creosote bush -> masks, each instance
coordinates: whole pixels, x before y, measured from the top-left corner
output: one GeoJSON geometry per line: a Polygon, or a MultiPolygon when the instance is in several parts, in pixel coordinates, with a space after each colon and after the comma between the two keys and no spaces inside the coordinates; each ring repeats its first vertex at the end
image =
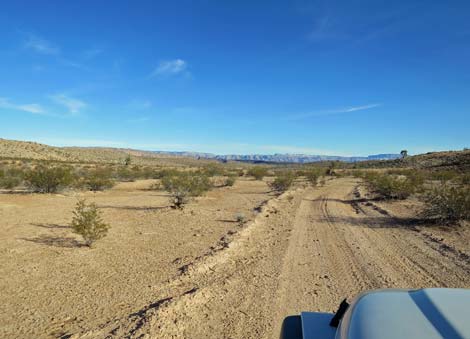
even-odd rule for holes
{"type": "Polygon", "coordinates": [[[312,186],[316,186],[318,182],[318,179],[321,175],[320,171],[311,169],[313,170],[306,171],[305,173],[304,173],[307,180],[312,186]]]}
{"type": "Polygon", "coordinates": [[[22,183],[22,173],[15,170],[9,169],[6,170],[0,169],[0,188],[8,189],[12,189],[18,186],[22,183]]]}
{"type": "Polygon", "coordinates": [[[110,188],[114,186],[114,182],[111,178],[112,172],[106,169],[99,169],[101,168],[90,171],[86,176],[83,181],[86,188],[92,191],[101,191],[110,188]]]}
{"type": "Polygon", "coordinates": [[[42,165],[26,172],[24,178],[26,183],[33,191],[41,193],[52,193],[57,192],[61,188],[67,187],[73,182],[74,178],[71,169],[67,167],[47,167],[42,165]]]}
{"type": "Polygon", "coordinates": [[[236,213],[235,215],[235,219],[240,227],[241,226],[246,222],[246,216],[242,213],[236,213]]]}
{"type": "Polygon", "coordinates": [[[225,182],[225,186],[232,186],[234,185],[236,181],[236,177],[233,175],[228,175],[230,176],[226,177],[225,182]]]}
{"type": "Polygon", "coordinates": [[[274,181],[270,183],[270,187],[274,190],[278,192],[282,192],[285,191],[290,188],[295,178],[295,177],[294,173],[290,172],[284,172],[280,173],[275,177],[274,181]]]}
{"type": "Polygon", "coordinates": [[[91,247],[94,242],[106,236],[110,226],[103,221],[101,214],[95,203],[88,203],[83,199],[78,201],[74,211],[73,212],[73,218],[71,224],[73,232],[82,236],[87,247],[91,247]]]}
{"type": "Polygon", "coordinates": [[[385,174],[371,173],[366,173],[365,178],[371,190],[379,196],[384,199],[405,199],[417,191],[418,185],[412,179],[405,177],[396,177],[389,175],[385,174]]]}
{"type": "Polygon", "coordinates": [[[429,191],[421,197],[425,205],[422,214],[423,217],[436,220],[445,223],[454,223],[463,220],[470,220],[470,187],[450,187],[445,185],[441,185],[429,191]]]}
{"type": "Polygon", "coordinates": [[[257,180],[261,180],[268,174],[268,170],[266,168],[258,166],[256,166],[251,168],[247,171],[247,175],[250,176],[254,177],[257,180]]]}
{"type": "Polygon", "coordinates": [[[208,164],[203,168],[201,172],[206,175],[210,177],[217,176],[215,175],[219,175],[221,176],[225,174],[225,171],[223,167],[217,164],[208,164]]]}
{"type": "Polygon", "coordinates": [[[211,188],[211,184],[208,176],[200,173],[182,172],[176,172],[173,174],[165,176],[162,180],[162,187],[170,193],[172,202],[176,208],[182,208],[189,200],[192,197],[200,196],[211,188]]]}

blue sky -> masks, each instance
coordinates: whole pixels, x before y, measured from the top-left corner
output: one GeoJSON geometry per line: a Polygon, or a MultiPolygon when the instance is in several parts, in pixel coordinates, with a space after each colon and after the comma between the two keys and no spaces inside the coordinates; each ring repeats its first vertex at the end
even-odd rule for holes
{"type": "Polygon", "coordinates": [[[15,1],[2,2],[0,13],[0,138],[31,140],[57,145],[129,147],[154,150],[183,150],[221,153],[295,153],[353,155],[398,152],[404,148],[413,153],[470,147],[470,1],[207,1],[15,1]]]}

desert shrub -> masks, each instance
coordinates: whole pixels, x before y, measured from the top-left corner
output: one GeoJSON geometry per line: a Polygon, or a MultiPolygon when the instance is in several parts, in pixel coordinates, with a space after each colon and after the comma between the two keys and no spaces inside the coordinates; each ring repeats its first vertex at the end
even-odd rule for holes
{"type": "Polygon", "coordinates": [[[406,177],[395,177],[390,175],[384,174],[372,173],[368,173],[364,176],[367,182],[372,191],[381,197],[385,199],[405,199],[415,192],[418,187],[412,180],[406,177]]]}
{"type": "Polygon", "coordinates": [[[156,171],[154,168],[150,167],[145,167],[140,170],[140,176],[143,178],[147,179],[154,178],[156,171]]]}
{"type": "Polygon", "coordinates": [[[295,178],[294,174],[291,171],[287,172],[281,173],[277,175],[273,182],[270,183],[270,187],[274,190],[280,192],[287,191],[285,190],[289,189],[293,182],[295,178]]]}
{"type": "Polygon", "coordinates": [[[338,166],[337,162],[332,161],[329,165],[326,171],[326,175],[335,175],[335,171],[334,171],[338,166]]]}
{"type": "Polygon", "coordinates": [[[161,169],[163,170],[158,170],[154,172],[152,178],[155,179],[161,179],[165,177],[171,176],[178,175],[179,171],[175,169],[161,169]]]}
{"type": "Polygon", "coordinates": [[[234,175],[230,175],[226,177],[225,182],[225,186],[232,186],[234,185],[236,181],[236,177],[234,175]]]}
{"type": "Polygon", "coordinates": [[[189,201],[190,197],[200,196],[211,188],[211,184],[208,176],[199,173],[181,172],[177,172],[174,174],[166,176],[162,179],[162,187],[170,193],[172,202],[176,208],[181,208],[189,201]]]}
{"type": "Polygon", "coordinates": [[[24,178],[26,183],[33,191],[41,193],[52,193],[56,192],[61,188],[67,187],[69,185],[73,182],[74,178],[73,174],[70,168],[66,167],[48,167],[41,165],[26,172],[24,178]]]}
{"type": "Polygon", "coordinates": [[[266,168],[258,166],[256,166],[251,168],[250,168],[247,173],[247,175],[254,177],[257,180],[261,180],[268,174],[268,170],[266,168]]]}
{"type": "Polygon", "coordinates": [[[114,182],[111,177],[113,173],[107,169],[96,169],[89,172],[86,176],[83,181],[85,187],[91,191],[101,191],[110,188],[114,186],[114,182]]]}
{"type": "Polygon", "coordinates": [[[236,213],[235,215],[235,219],[239,226],[242,226],[246,221],[246,216],[242,213],[236,213]]]}
{"type": "Polygon", "coordinates": [[[12,176],[0,176],[0,188],[8,189],[12,189],[20,185],[21,183],[21,178],[16,177],[12,176]]]}
{"type": "Polygon", "coordinates": [[[470,173],[465,173],[465,174],[460,175],[458,180],[460,184],[465,185],[470,185],[470,173]]]}
{"type": "Polygon", "coordinates": [[[304,174],[307,180],[312,186],[316,186],[317,184],[318,179],[320,176],[320,175],[319,171],[313,170],[308,170],[310,171],[306,171],[304,174]]]}
{"type": "Polygon", "coordinates": [[[23,174],[21,170],[13,168],[11,168],[6,170],[0,169],[0,188],[8,189],[12,189],[18,186],[22,183],[23,178],[23,174]]]}
{"type": "Polygon", "coordinates": [[[221,166],[217,164],[208,164],[202,169],[202,173],[205,175],[212,177],[213,176],[220,175],[224,175],[225,173],[224,168],[221,166]]]}
{"type": "Polygon", "coordinates": [[[95,241],[105,237],[110,226],[103,221],[101,214],[95,203],[89,203],[88,205],[84,199],[78,201],[74,210],[71,225],[73,232],[82,236],[86,245],[90,248],[95,241]]]}
{"type": "Polygon", "coordinates": [[[119,167],[116,173],[116,176],[119,181],[129,182],[134,181],[137,177],[135,172],[130,169],[126,167],[119,167]]]}
{"type": "Polygon", "coordinates": [[[434,180],[438,180],[442,182],[444,182],[452,180],[458,176],[458,173],[454,171],[446,170],[440,170],[442,171],[431,172],[429,176],[430,176],[430,178],[434,180]]]}
{"type": "Polygon", "coordinates": [[[440,221],[446,223],[450,223],[462,220],[470,220],[470,187],[449,187],[444,184],[429,191],[421,197],[425,205],[422,214],[423,217],[440,221]]]}

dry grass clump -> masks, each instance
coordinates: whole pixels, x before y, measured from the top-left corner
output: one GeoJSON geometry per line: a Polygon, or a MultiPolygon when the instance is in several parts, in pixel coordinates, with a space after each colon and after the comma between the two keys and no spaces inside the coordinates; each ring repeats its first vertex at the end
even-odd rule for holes
{"type": "Polygon", "coordinates": [[[78,201],[74,211],[73,212],[73,218],[71,224],[74,233],[76,233],[82,236],[87,247],[92,247],[94,242],[106,236],[110,226],[103,221],[101,214],[95,203],[88,203],[83,199],[78,201]]]}

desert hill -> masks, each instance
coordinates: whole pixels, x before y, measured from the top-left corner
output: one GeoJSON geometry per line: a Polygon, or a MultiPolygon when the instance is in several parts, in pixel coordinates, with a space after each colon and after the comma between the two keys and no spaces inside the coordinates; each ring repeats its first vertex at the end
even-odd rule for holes
{"type": "Polygon", "coordinates": [[[199,165],[204,162],[217,161],[233,161],[279,163],[301,163],[329,161],[357,162],[362,167],[411,167],[418,168],[470,170],[470,150],[456,151],[432,152],[408,157],[404,159],[397,159],[395,154],[387,154],[373,155],[366,157],[347,157],[286,154],[262,155],[215,155],[207,153],[187,152],[169,152],[149,151],[121,148],[99,147],[61,147],[51,146],[35,142],[0,139],[0,158],[44,160],[71,162],[109,163],[122,163],[127,155],[132,155],[134,164],[149,165],[199,165]]]}

